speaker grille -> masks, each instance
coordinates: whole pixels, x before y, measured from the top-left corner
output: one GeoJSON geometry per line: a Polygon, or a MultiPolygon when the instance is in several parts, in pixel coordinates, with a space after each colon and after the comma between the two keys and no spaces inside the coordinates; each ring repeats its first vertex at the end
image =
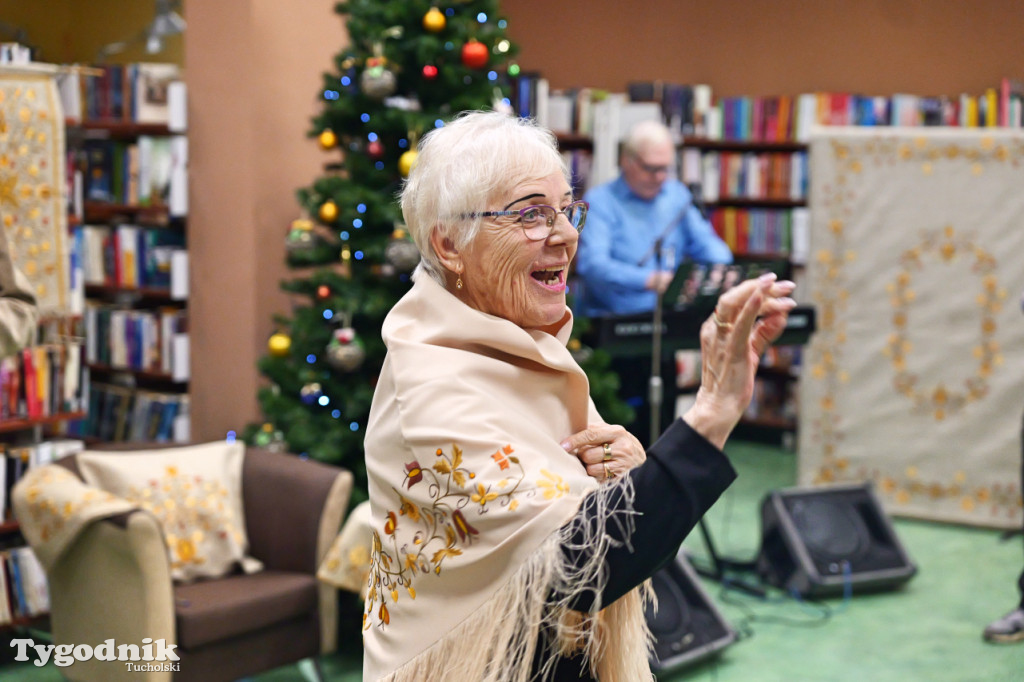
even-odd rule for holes
{"type": "Polygon", "coordinates": [[[664,671],[692,663],[718,651],[734,641],[735,632],[722,617],[701,586],[696,575],[684,557],[680,556],[671,564],[657,572],[651,579],[658,603],[657,612],[649,603],[645,615],[655,641],[651,666],[654,671],[664,671]]]}
{"type": "Polygon", "coordinates": [[[843,589],[845,585],[858,585],[858,589],[892,587],[908,580],[916,571],[872,491],[870,484],[852,486],[839,486],[814,489],[790,489],[769,493],[762,505],[762,546],[757,562],[758,571],[767,582],[785,589],[813,595],[831,593],[843,589]]]}

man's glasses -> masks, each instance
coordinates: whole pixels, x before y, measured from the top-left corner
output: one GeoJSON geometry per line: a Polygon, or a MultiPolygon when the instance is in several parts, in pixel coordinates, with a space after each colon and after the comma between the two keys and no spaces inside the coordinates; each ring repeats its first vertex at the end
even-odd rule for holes
{"type": "Polygon", "coordinates": [[[664,165],[651,165],[644,162],[638,157],[634,157],[634,160],[641,170],[651,175],[656,175],[662,173],[668,173],[670,170],[670,166],[664,165]]]}
{"type": "Polygon", "coordinates": [[[518,222],[521,226],[527,239],[534,241],[546,240],[552,234],[558,215],[563,213],[577,233],[582,232],[589,207],[588,203],[584,201],[575,201],[560,211],[549,205],[532,205],[519,210],[492,211],[466,214],[468,218],[516,216],[518,222]]]}

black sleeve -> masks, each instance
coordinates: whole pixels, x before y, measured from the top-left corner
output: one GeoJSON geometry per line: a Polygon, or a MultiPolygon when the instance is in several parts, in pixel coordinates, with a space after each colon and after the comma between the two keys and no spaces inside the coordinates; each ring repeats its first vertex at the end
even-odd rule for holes
{"type": "MultiPolygon", "coordinates": [[[[681,419],[677,419],[647,451],[647,461],[629,472],[635,491],[633,506],[635,526],[627,539],[624,528],[610,523],[606,532],[617,535],[615,546],[609,549],[605,558],[607,580],[601,593],[601,603],[607,606],[648,578],[675,557],[682,542],[700,519],[736,477],[736,473],[723,453],[700,435],[681,419]]],[[[589,495],[567,527],[581,528],[591,524],[596,513],[593,495],[589,495]]],[[[582,532],[572,535],[562,550],[568,564],[581,565],[588,557],[575,548],[582,544],[582,532]]],[[[620,485],[611,489],[610,511],[627,510],[628,504],[622,495],[620,485]]],[[[585,591],[573,604],[574,609],[586,611],[592,606],[595,594],[585,591]]]]}

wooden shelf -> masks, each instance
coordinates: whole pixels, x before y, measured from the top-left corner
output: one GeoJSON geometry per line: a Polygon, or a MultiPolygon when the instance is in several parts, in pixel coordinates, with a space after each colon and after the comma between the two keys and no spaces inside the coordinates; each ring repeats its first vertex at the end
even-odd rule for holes
{"type": "Polygon", "coordinates": [[[574,150],[593,150],[593,141],[590,136],[573,133],[560,133],[555,133],[559,149],[563,151],[574,150]]]}
{"type": "Polygon", "coordinates": [[[118,367],[96,363],[87,363],[86,366],[92,371],[103,373],[118,373],[129,374],[141,380],[179,385],[186,385],[188,381],[181,381],[174,379],[172,375],[167,373],[136,369],[124,367],[118,367]]]}
{"type": "Polygon", "coordinates": [[[734,197],[725,197],[713,202],[704,202],[704,206],[709,209],[730,207],[743,208],[778,208],[782,209],[803,207],[807,206],[806,200],[779,199],[767,198],[756,199],[752,198],[734,197]]]}
{"type": "Polygon", "coordinates": [[[764,428],[777,430],[794,431],[797,426],[795,420],[778,417],[759,417],[753,418],[743,417],[738,424],[745,426],[764,428]]]}
{"type": "Polygon", "coordinates": [[[0,433],[10,433],[29,429],[39,426],[45,426],[70,421],[83,419],[87,416],[85,412],[77,412],[73,413],[64,413],[41,418],[17,418],[0,421],[0,433]]]}
{"type": "Polygon", "coordinates": [[[183,304],[187,303],[187,299],[178,299],[172,298],[170,288],[130,288],[102,285],[86,285],[85,290],[86,296],[92,298],[124,296],[129,296],[133,298],[149,300],[155,302],[183,304]]]}
{"type": "Polygon", "coordinates": [[[131,139],[142,135],[157,136],[168,136],[182,133],[171,131],[166,124],[142,123],[113,119],[95,119],[78,122],[67,122],[66,126],[71,133],[80,132],[88,137],[98,137],[122,139],[131,139]]]}
{"type": "Polygon", "coordinates": [[[85,201],[83,208],[84,215],[83,222],[88,223],[107,223],[117,217],[122,216],[131,219],[142,226],[164,227],[170,224],[171,219],[168,206],[145,206],[96,201],[85,201]]]}
{"type": "Polygon", "coordinates": [[[781,365],[777,366],[769,365],[759,365],[757,371],[758,375],[775,378],[782,380],[795,380],[799,378],[799,374],[792,371],[792,367],[787,365],[781,365]]]}
{"type": "Polygon", "coordinates": [[[711,151],[741,151],[764,152],[799,152],[808,150],[807,144],[793,141],[780,141],[776,142],[753,140],[715,140],[704,138],[691,138],[683,138],[682,147],[696,148],[711,151]]]}

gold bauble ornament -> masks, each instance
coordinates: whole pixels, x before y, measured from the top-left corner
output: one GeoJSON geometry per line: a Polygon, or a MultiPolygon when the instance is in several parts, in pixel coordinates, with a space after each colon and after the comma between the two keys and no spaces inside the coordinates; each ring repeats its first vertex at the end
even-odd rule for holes
{"type": "Polygon", "coordinates": [[[319,216],[322,222],[326,223],[330,223],[337,219],[338,215],[338,207],[332,200],[328,200],[319,207],[319,216]]]}
{"type": "Polygon", "coordinates": [[[416,162],[418,156],[418,152],[414,150],[409,150],[402,154],[398,163],[398,167],[400,172],[403,177],[408,177],[408,176],[416,162]]]}
{"type": "Polygon", "coordinates": [[[282,332],[277,332],[271,336],[268,342],[268,349],[271,355],[278,357],[283,357],[287,355],[291,346],[291,337],[282,332]]]}
{"type": "Polygon", "coordinates": [[[433,33],[437,33],[443,30],[446,25],[446,17],[437,7],[433,7],[424,15],[422,23],[425,30],[433,33]]]}
{"type": "Polygon", "coordinates": [[[320,133],[318,140],[322,149],[327,150],[335,148],[337,144],[337,136],[331,129],[326,129],[320,133]]]}

